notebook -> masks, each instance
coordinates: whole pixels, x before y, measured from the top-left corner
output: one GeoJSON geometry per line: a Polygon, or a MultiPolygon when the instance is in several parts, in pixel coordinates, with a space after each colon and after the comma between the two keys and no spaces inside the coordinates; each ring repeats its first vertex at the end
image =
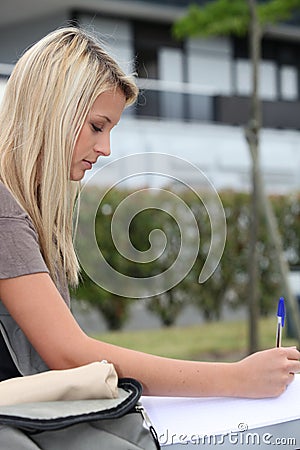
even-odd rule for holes
{"type": "Polygon", "coordinates": [[[280,397],[261,399],[229,398],[194,398],[172,397],[142,397],[143,404],[157,432],[162,446],[179,443],[188,443],[205,436],[214,436],[252,429],[294,420],[300,418],[300,374],[296,374],[294,380],[280,397]]]}

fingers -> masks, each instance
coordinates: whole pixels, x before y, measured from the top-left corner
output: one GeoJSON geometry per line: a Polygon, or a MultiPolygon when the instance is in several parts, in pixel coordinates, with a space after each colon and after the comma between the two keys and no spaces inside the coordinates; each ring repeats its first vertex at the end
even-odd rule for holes
{"type": "Polygon", "coordinates": [[[300,363],[299,361],[295,362],[290,361],[290,363],[288,367],[289,373],[294,374],[300,373],[300,363]]]}
{"type": "Polygon", "coordinates": [[[288,378],[288,384],[289,384],[294,380],[295,374],[293,373],[289,373],[288,378]]]}
{"type": "Polygon", "coordinates": [[[299,362],[300,358],[300,352],[298,351],[296,347],[276,347],[270,350],[276,353],[278,358],[286,358],[290,361],[294,361],[299,362]]]}
{"type": "Polygon", "coordinates": [[[244,395],[257,398],[278,396],[284,392],[289,384],[291,384],[295,377],[295,374],[300,372],[300,353],[296,347],[277,347],[255,353],[245,358],[239,363],[240,373],[240,379],[246,380],[243,385],[243,394],[244,395]]]}
{"type": "Polygon", "coordinates": [[[283,347],[283,348],[286,352],[287,358],[293,360],[299,360],[300,358],[300,353],[297,349],[296,347],[283,347]]]}
{"type": "Polygon", "coordinates": [[[297,349],[296,347],[289,347],[287,348],[280,348],[285,352],[285,356],[288,358],[288,362],[287,369],[289,372],[289,378],[291,379],[290,383],[294,378],[294,374],[296,373],[300,373],[300,360],[299,362],[300,357],[300,353],[297,349]]]}
{"type": "Polygon", "coordinates": [[[286,384],[286,390],[290,384],[294,381],[295,375],[294,373],[289,373],[288,378],[286,384]]]}

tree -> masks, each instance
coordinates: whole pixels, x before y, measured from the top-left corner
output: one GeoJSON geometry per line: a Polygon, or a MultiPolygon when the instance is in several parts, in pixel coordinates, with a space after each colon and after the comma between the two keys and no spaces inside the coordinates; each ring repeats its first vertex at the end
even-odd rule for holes
{"type": "MultiPolygon", "coordinates": [[[[80,284],[77,289],[73,292],[73,296],[79,299],[87,302],[94,306],[102,315],[106,323],[108,328],[114,330],[122,328],[129,316],[130,310],[131,299],[121,297],[100,287],[101,286],[91,280],[85,271],[85,267],[82,267],[80,284]]],[[[111,216],[118,205],[128,193],[127,191],[114,190],[106,195],[103,203],[99,208],[96,215],[95,230],[98,245],[101,252],[109,264],[121,272],[125,272],[127,265],[126,260],[115,250],[115,246],[111,237],[111,216]]],[[[91,221],[94,212],[93,205],[101,198],[103,193],[101,189],[96,186],[85,189],[85,201],[81,203],[80,211],[81,225],[77,233],[77,251],[80,247],[80,255],[85,254],[86,258],[89,262],[89,269],[93,268],[96,274],[99,270],[99,261],[97,248],[91,247],[89,242],[90,236],[85,231],[91,221]]]]}
{"type": "MultiPolygon", "coordinates": [[[[250,220],[249,206],[250,202],[250,195],[245,193],[225,191],[220,193],[221,200],[224,208],[227,224],[227,240],[221,260],[215,272],[206,282],[204,287],[197,282],[197,275],[203,265],[207,255],[207,246],[210,240],[210,226],[206,219],[204,207],[198,206],[193,208],[199,228],[201,237],[201,244],[195,266],[189,279],[188,294],[192,302],[196,305],[207,320],[218,320],[221,316],[222,310],[246,305],[244,299],[248,291],[248,283],[249,275],[248,271],[249,241],[248,231],[250,220]]],[[[274,251],[266,237],[268,233],[266,227],[265,220],[259,230],[257,247],[258,267],[261,274],[261,290],[262,296],[260,300],[259,309],[260,314],[267,315],[274,310],[274,296],[282,294],[279,289],[278,272],[274,266],[274,251]]],[[[290,247],[295,246],[295,223],[292,224],[291,231],[290,247]]],[[[290,214],[290,222],[294,222],[294,215],[290,214]]],[[[281,208],[286,204],[281,197],[281,208]]],[[[278,215],[281,219],[281,210],[278,215]]]]}
{"type": "MultiPolygon", "coordinates": [[[[274,213],[269,200],[265,192],[259,162],[259,152],[261,121],[261,107],[259,97],[259,65],[261,57],[261,46],[262,36],[270,24],[289,19],[292,13],[300,7],[300,0],[270,0],[257,5],[255,0],[214,0],[202,8],[195,5],[191,5],[186,16],[178,20],[174,27],[175,36],[179,38],[196,36],[227,35],[245,35],[248,31],[250,55],[252,64],[252,87],[250,120],[245,129],[245,134],[252,160],[252,223],[250,229],[251,248],[249,260],[249,351],[252,352],[258,349],[258,269],[258,257],[257,246],[260,210],[264,213],[269,231],[269,236],[276,253],[279,269],[281,276],[283,290],[288,301],[292,316],[296,319],[298,315],[296,300],[290,288],[288,280],[288,265],[284,257],[282,240],[274,213]]],[[[295,327],[297,336],[300,343],[300,324],[295,319],[295,327]]]]}
{"type": "MultiPolygon", "coordinates": [[[[159,245],[162,254],[146,264],[131,264],[131,273],[138,273],[145,277],[150,278],[158,274],[163,274],[165,282],[172,281],[174,274],[174,269],[169,274],[168,271],[176,261],[177,257],[184,260],[184,255],[180,257],[181,250],[182,238],[177,221],[183,226],[188,226],[184,213],[176,200],[176,196],[170,195],[171,187],[165,186],[163,190],[151,193],[151,192],[146,193],[147,197],[155,198],[156,208],[149,208],[142,211],[143,204],[140,205],[141,213],[135,216],[130,228],[132,242],[137,249],[141,251],[149,250],[149,238],[153,230],[159,230],[166,236],[166,244],[164,250],[162,244],[159,245]]],[[[189,286],[184,278],[181,282],[175,284],[171,283],[171,287],[159,294],[151,297],[147,303],[147,309],[158,317],[163,326],[172,326],[175,322],[188,300],[187,294],[189,286]]],[[[186,246],[185,251],[189,252],[191,248],[194,248],[197,237],[190,229],[190,234],[189,243],[185,242],[186,246]]],[[[180,199],[185,200],[184,193],[181,192],[180,199]]]]}

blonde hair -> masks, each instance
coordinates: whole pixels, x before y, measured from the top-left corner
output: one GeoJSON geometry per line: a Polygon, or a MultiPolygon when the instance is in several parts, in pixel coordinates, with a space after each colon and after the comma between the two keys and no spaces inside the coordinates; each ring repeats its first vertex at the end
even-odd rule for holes
{"type": "Polygon", "coordinates": [[[97,97],[102,93],[113,88],[120,88],[125,96],[127,105],[132,104],[137,98],[138,90],[132,78],[124,73],[117,64],[102,48],[93,36],[80,28],[67,27],[52,32],[38,42],[25,52],[16,65],[7,83],[0,113],[1,132],[0,137],[0,179],[7,187],[29,215],[38,233],[41,251],[54,281],[59,282],[62,273],[66,274],[68,282],[72,285],[76,285],[78,281],[78,264],[73,243],[73,211],[76,198],[79,191],[79,182],[70,181],[70,172],[73,149],[87,115],[97,97]]]}

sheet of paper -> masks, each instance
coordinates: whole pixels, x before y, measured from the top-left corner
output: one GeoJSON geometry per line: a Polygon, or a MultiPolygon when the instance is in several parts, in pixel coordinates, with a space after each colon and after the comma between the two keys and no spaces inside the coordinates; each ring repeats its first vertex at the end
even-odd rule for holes
{"type": "Polygon", "coordinates": [[[162,445],[181,443],[184,435],[186,443],[198,436],[222,435],[226,433],[256,428],[293,420],[300,418],[300,374],[298,374],[283,394],[277,398],[259,399],[213,398],[142,397],[142,402],[156,430],[162,445]]]}

